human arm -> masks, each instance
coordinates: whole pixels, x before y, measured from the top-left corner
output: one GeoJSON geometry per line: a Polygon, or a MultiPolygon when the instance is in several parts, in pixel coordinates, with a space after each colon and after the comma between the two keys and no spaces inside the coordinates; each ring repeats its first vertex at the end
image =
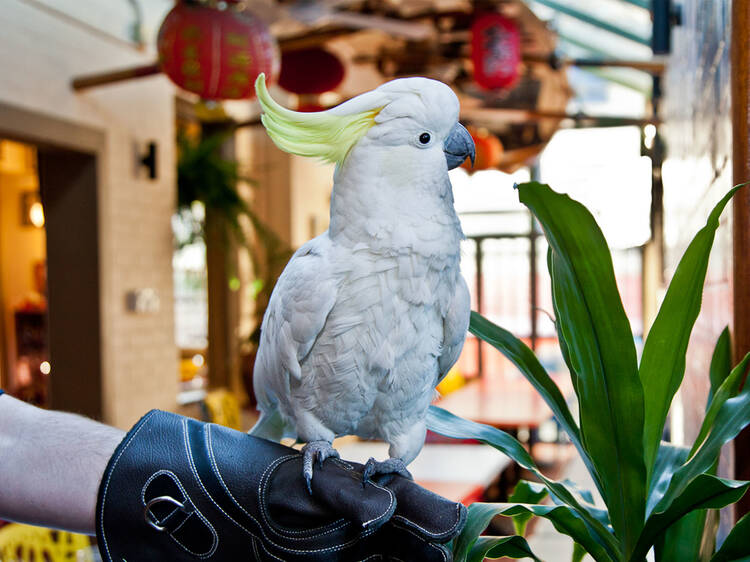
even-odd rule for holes
{"type": "Polygon", "coordinates": [[[380,554],[406,559],[417,551],[419,560],[448,560],[445,544],[459,532],[465,519],[465,509],[402,478],[363,483],[362,467],[337,460],[326,461],[313,478],[311,496],[301,476],[301,454],[293,449],[218,426],[159,411],[152,411],[127,433],[75,415],[41,410],[4,395],[0,396],[0,518],[92,534],[96,530],[100,551],[105,561],[121,560],[220,561],[244,559],[252,552],[257,560],[315,561],[360,560],[380,554]]]}
{"type": "Polygon", "coordinates": [[[95,534],[95,511],[99,484],[110,457],[126,433],[117,429],[74,414],[39,409],[3,393],[0,397],[0,519],[4,519],[67,530],[91,535],[95,534]]]}

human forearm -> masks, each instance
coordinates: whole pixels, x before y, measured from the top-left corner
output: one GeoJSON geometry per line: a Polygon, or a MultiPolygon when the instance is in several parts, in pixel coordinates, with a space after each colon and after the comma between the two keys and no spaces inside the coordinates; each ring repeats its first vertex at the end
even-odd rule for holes
{"type": "Polygon", "coordinates": [[[93,534],[95,529],[95,511],[98,487],[109,459],[124,435],[122,431],[73,414],[38,409],[4,394],[0,399],[0,518],[93,534]]]}

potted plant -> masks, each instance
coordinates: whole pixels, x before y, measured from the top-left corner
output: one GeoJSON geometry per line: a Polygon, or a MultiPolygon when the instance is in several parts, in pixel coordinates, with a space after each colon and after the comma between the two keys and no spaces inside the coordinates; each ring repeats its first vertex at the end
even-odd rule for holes
{"type": "Polygon", "coordinates": [[[467,525],[453,544],[456,561],[476,561],[503,556],[537,559],[522,535],[527,521],[534,516],[548,518],[557,530],[574,540],[573,560],[579,560],[588,552],[596,561],[641,562],[653,548],[656,561],[694,560],[727,561],[750,556],[750,517],[741,518],[719,549],[714,548],[716,527],[708,518],[709,512],[739,501],[750,482],[719,478],[715,472],[720,449],[750,423],[750,385],[742,386],[750,354],[731,369],[728,331],[720,336],[709,372],[711,390],[700,434],[690,449],[660,441],[671,400],[682,383],[689,337],[698,314],[711,246],[723,209],[740,186],[735,187],[719,202],[682,257],[647,338],[639,365],[631,331],[616,285],[610,252],[597,223],[583,205],[536,182],[517,185],[520,200],[540,222],[549,243],[548,264],[552,281],[553,306],[560,346],[571,377],[580,415],[574,418],[560,391],[531,350],[511,333],[472,312],[470,331],[499,350],[515,364],[545,400],[581,456],[607,508],[595,507],[591,493],[570,482],[550,480],[540,471],[525,448],[511,436],[495,428],[464,420],[434,406],[429,411],[428,428],[455,439],[476,438],[504,452],[539,479],[538,483],[521,481],[507,503],[470,505],[467,525]],[[479,536],[495,515],[512,517],[517,534],[509,537],[479,536]],[[549,495],[550,503],[539,503],[549,495]]]}
{"type": "MultiPolygon", "coordinates": [[[[191,137],[185,134],[178,136],[178,150],[179,154],[177,173],[178,197],[178,213],[189,231],[177,243],[186,244],[205,239],[205,219],[197,219],[192,211],[193,203],[200,202],[205,209],[206,215],[210,214],[220,221],[224,241],[227,246],[235,244],[249,255],[254,277],[250,287],[251,297],[255,300],[254,312],[255,328],[248,338],[240,344],[242,377],[245,389],[253,404],[252,374],[259,337],[260,324],[276,281],[293,251],[253,211],[237,190],[237,183],[245,182],[255,187],[256,181],[241,175],[237,161],[222,157],[221,148],[233,131],[227,130],[204,136],[191,137]]],[[[227,281],[232,287],[239,284],[236,271],[227,269],[227,281]]]]}

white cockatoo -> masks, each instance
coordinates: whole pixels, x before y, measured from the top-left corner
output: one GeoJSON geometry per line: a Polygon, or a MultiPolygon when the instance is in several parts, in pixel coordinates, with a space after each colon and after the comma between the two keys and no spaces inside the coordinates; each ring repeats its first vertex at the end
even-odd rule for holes
{"type": "Polygon", "coordinates": [[[374,474],[396,472],[408,475],[406,467],[422,449],[426,432],[425,416],[438,383],[460,356],[469,322],[470,302],[468,289],[459,269],[460,243],[464,236],[456,214],[448,170],[459,166],[467,157],[474,158],[474,144],[467,130],[458,123],[459,101],[451,89],[443,83],[425,78],[396,79],[324,112],[302,113],[283,108],[270,97],[262,74],[255,83],[263,113],[262,122],[272,140],[282,150],[335,163],[329,230],[298,248],[276,284],[263,320],[254,373],[254,387],[262,417],[250,433],[275,440],[289,436],[305,443],[303,470],[309,488],[315,461],[339,455],[332,446],[333,438],[347,434],[389,442],[389,460],[368,460],[363,478],[374,474]]]}

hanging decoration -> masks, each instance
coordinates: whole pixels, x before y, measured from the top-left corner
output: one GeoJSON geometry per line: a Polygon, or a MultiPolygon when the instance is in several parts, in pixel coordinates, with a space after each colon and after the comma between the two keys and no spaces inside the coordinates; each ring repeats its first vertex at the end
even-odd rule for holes
{"type": "Polygon", "coordinates": [[[278,45],[265,24],[246,9],[238,9],[235,2],[221,3],[216,7],[194,1],[182,0],[168,13],[159,30],[157,45],[161,70],[181,88],[196,93],[204,99],[238,99],[254,97],[254,82],[259,73],[264,72],[269,80],[277,76],[279,65],[279,52],[278,45]]]}
{"type": "Polygon", "coordinates": [[[490,90],[501,89],[508,89],[514,85],[518,78],[521,55],[520,32],[515,22],[497,13],[485,13],[476,17],[471,29],[471,53],[474,70],[474,79],[481,88],[490,90]]]}
{"type": "Polygon", "coordinates": [[[345,72],[344,66],[337,56],[322,48],[309,48],[282,53],[281,70],[278,82],[279,86],[292,93],[303,95],[312,94],[319,94],[333,90],[340,85],[344,78],[345,72]]]}
{"type": "Polygon", "coordinates": [[[467,159],[461,166],[468,171],[477,171],[497,168],[501,161],[503,152],[503,146],[499,138],[489,132],[487,129],[468,126],[467,128],[475,144],[475,158],[474,165],[467,159]]]}

